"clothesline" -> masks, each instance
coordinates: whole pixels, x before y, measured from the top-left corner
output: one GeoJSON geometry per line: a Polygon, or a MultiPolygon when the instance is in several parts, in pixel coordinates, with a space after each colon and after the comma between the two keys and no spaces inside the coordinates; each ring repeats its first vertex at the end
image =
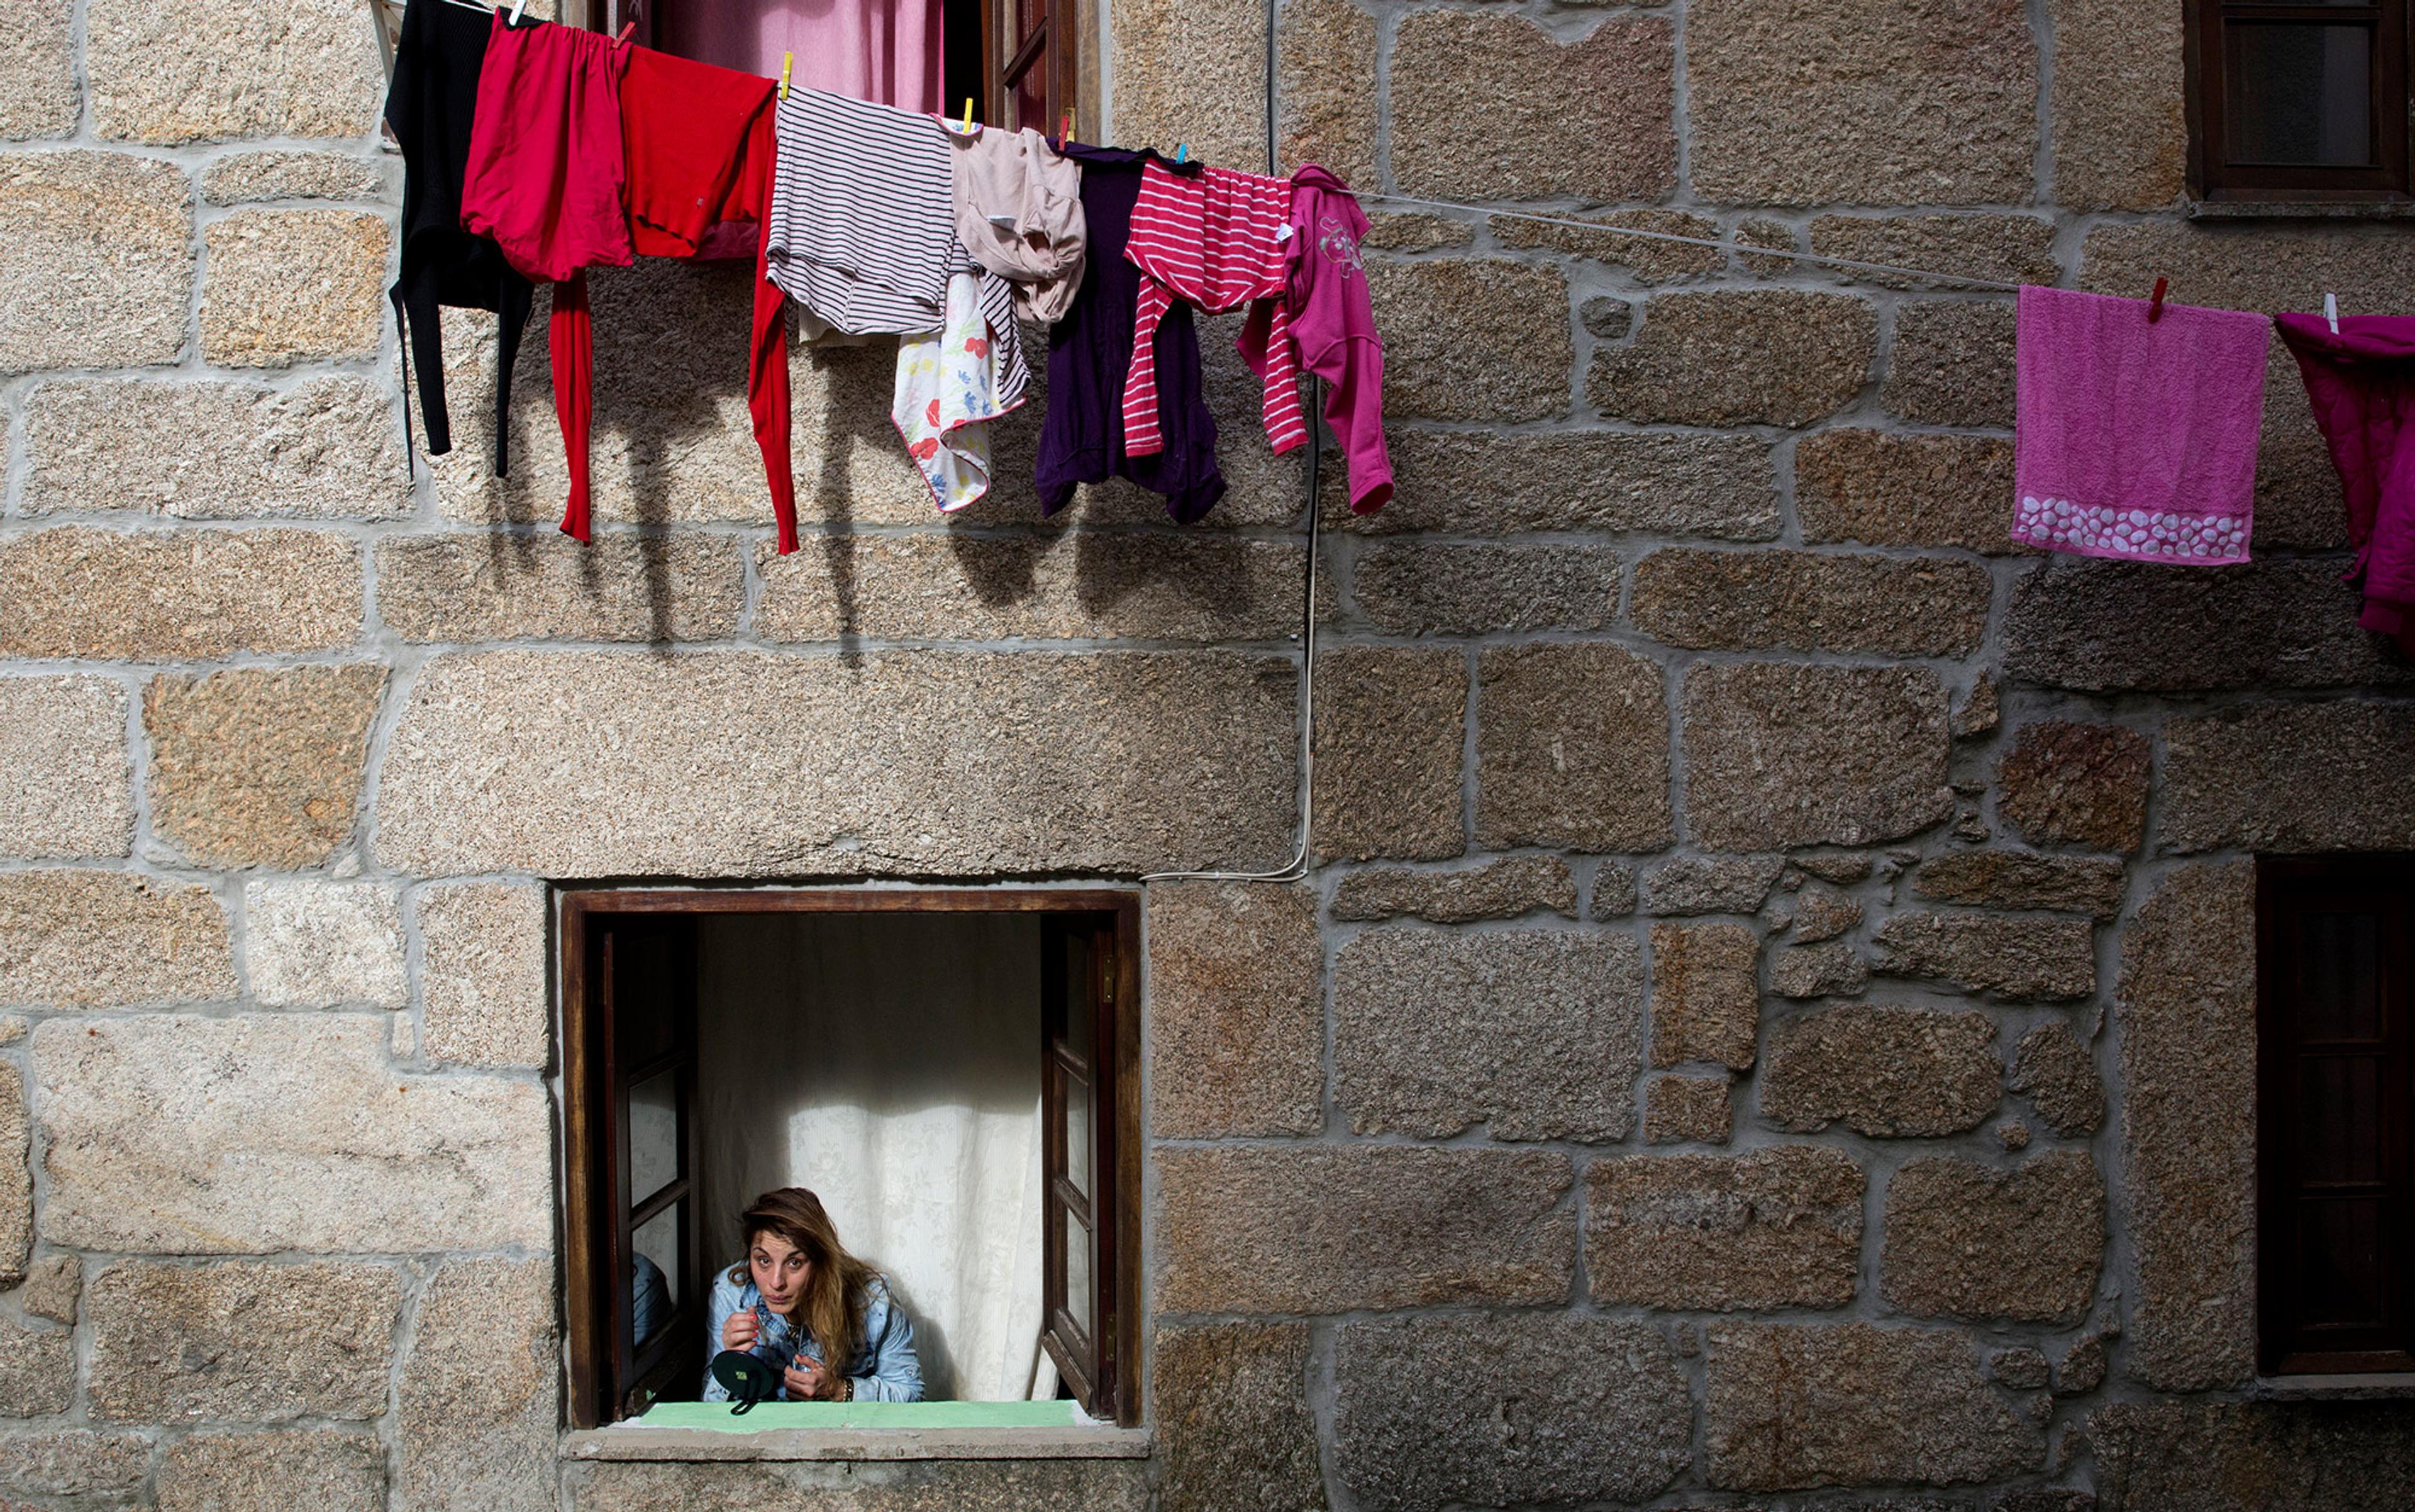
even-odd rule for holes
{"type": "Polygon", "coordinates": [[[2020,283],[1844,258],[1787,248],[1758,247],[1589,220],[1492,208],[1473,204],[1357,189],[1356,196],[1362,202],[1381,202],[1461,211],[1495,217],[1523,220],[1595,232],[1809,262],[1865,272],[1888,274],[1992,290],[2018,292],[2020,283]]]}

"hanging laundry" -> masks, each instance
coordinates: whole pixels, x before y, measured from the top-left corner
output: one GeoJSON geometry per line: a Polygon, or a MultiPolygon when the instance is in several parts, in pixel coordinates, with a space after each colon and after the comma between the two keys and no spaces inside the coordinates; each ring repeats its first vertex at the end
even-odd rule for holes
{"type": "Polygon", "coordinates": [[[488,68],[472,159],[487,168],[465,202],[464,216],[493,225],[517,267],[555,280],[549,330],[557,418],[562,433],[571,483],[561,529],[583,542],[591,537],[593,319],[584,268],[630,265],[637,254],[698,260],[751,256],[756,263],[748,373],[748,405],[785,554],[796,548],[786,338],[780,292],[763,280],[770,196],[775,172],[772,82],[552,23],[510,28],[499,12],[491,49],[511,67],[488,68]]]}
{"type": "Polygon", "coordinates": [[[791,83],[926,113],[938,112],[944,71],[942,6],[922,0],[704,0],[657,7],[657,42],[677,55],[776,79],[786,57],[792,56],[791,83]]]}
{"type": "Polygon", "coordinates": [[[2332,458],[2342,479],[2355,561],[2347,580],[2360,587],[2364,598],[2359,622],[2367,629],[2392,636],[2410,657],[2415,657],[2415,317],[2352,316],[2340,319],[2336,336],[2324,317],[2286,313],[2276,318],[2282,338],[2295,357],[2332,458]]]}
{"type": "Polygon", "coordinates": [[[980,307],[977,275],[960,272],[949,279],[945,323],[940,333],[901,337],[892,418],[942,512],[957,511],[984,496],[992,484],[988,423],[1013,408],[999,403],[999,356],[980,307]]]}
{"type": "Polygon", "coordinates": [[[628,266],[634,262],[625,212],[625,173],[621,92],[630,44],[575,27],[536,21],[513,27],[500,9],[493,16],[463,189],[462,226],[493,238],[515,269],[530,279],[561,281],[588,266],[628,266]]]}
{"type": "MultiPolygon", "coordinates": [[[[981,271],[981,303],[996,333],[1010,340],[1014,328],[1012,287],[978,266],[954,235],[948,145],[943,129],[933,117],[794,86],[777,107],[778,165],[768,253],[770,276],[802,309],[840,331],[857,335],[926,333],[941,328],[947,278],[955,271],[981,271]]],[[[1027,377],[1018,358],[1012,365],[1016,398],[1027,377]]]]}
{"type": "MultiPolygon", "coordinates": [[[[1369,224],[1348,187],[1324,168],[1309,163],[1294,173],[1289,269],[1283,304],[1301,365],[1327,382],[1325,414],[1347,459],[1350,506],[1356,514],[1372,514],[1389,501],[1394,487],[1382,418],[1383,353],[1360,251],[1369,224]]],[[[1252,307],[1245,350],[1272,352],[1270,306],[1252,307]]]]}
{"type": "Polygon", "coordinates": [[[461,203],[480,82],[492,25],[489,17],[438,0],[409,0],[383,115],[400,149],[405,170],[398,277],[390,292],[405,357],[406,443],[410,444],[408,362],[417,360],[422,417],[431,457],[451,451],[439,306],[493,310],[498,315],[493,467],[498,475],[508,473],[508,396],[518,349],[532,305],[533,286],[508,264],[494,241],[461,228],[461,203]]]}
{"type": "MultiPolygon", "coordinates": [[[[768,279],[769,209],[776,168],[772,81],[637,47],[631,52],[622,93],[631,241],[638,255],[704,261],[742,257],[754,263],[747,383],[748,409],[777,523],[777,549],[785,555],[798,547],[790,438],[790,397],[782,294],[768,279]]],[[[583,274],[571,280],[572,298],[556,301],[556,386],[574,479],[564,530],[586,540],[589,492],[587,425],[592,411],[590,316],[583,274]],[[576,390],[563,404],[565,373],[576,390]]]]}
{"type": "Polygon", "coordinates": [[[2160,321],[2149,322],[2149,302],[2027,286],[2018,295],[2015,541],[2053,550],[2104,558],[2206,564],[2247,561],[2270,322],[2260,315],[2166,304],[2160,321]]]}
{"type": "MultiPolygon", "coordinates": [[[[945,335],[949,286],[956,274],[969,274],[992,359],[974,375],[988,390],[968,402],[968,410],[999,414],[1019,405],[1029,378],[1016,326],[1012,284],[975,262],[955,234],[949,148],[943,127],[929,116],[794,86],[776,108],[777,168],[766,252],[768,275],[808,316],[848,334],[945,335]]],[[[985,420],[968,420],[948,429],[961,455],[986,454],[985,420]]],[[[899,353],[897,392],[920,381],[908,368],[918,359],[917,343],[905,343],[899,353]]],[[[945,506],[952,496],[935,484],[945,506]]]]}
{"type": "Polygon", "coordinates": [[[1012,282],[1016,307],[1023,316],[1053,324],[1063,317],[1080,286],[1085,240],[1079,169],[1035,129],[1014,131],[977,127],[969,135],[949,128],[952,199],[957,236],[978,263],[1012,282]]]}
{"type": "MultiPolygon", "coordinates": [[[[1153,153],[1063,142],[1058,149],[1078,165],[1088,252],[1074,300],[1050,333],[1047,399],[1038,448],[1036,478],[1043,514],[1054,514],[1071,502],[1078,487],[1119,475],[1166,499],[1168,513],[1179,523],[1192,523],[1205,516],[1227,490],[1215,458],[1216,425],[1204,401],[1199,345],[1190,307],[1177,302],[1162,317],[1155,334],[1154,369],[1161,449],[1134,456],[1126,449],[1121,396],[1132,361],[1136,302],[1144,274],[1124,253],[1145,169],[1165,163],[1153,153]]],[[[1199,167],[1173,168],[1178,175],[1196,175],[1199,167]]]]}
{"type": "Polygon", "coordinates": [[[1147,454],[1162,445],[1152,352],[1155,333],[1165,312],[1178,297],[1209,313],[1221,313],[1251,301],[1268,301],[1264,325],[1245,329],[1238,345],[1264,380],[1262,416],[1273,450],[1281,455],[1308,439],[1298,395],[1297,356],[1281,300],[1286,291],[1292,203],[1290,181],[1211,167],[1190,178],[1152,163],[1146,168],[1124,255],[1144,272],[1136,302],[1132,361],[1122,391],[1127,450],[1147,454]]]}

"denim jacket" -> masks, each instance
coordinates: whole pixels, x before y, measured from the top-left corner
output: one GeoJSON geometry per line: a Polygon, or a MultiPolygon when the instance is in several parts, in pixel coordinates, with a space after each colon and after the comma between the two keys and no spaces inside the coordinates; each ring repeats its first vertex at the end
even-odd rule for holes
{"type": "MultiPolygon", "coordinates": [[[[853,1381],[856,1400],[913,1401],[922,1400],[923,1386],[909,1318],[892,1299],[885,1282],[876,1277],[867,1289],[857,1350],[845,1373],[853,1381]]],[[[709,1310],[708,1360],[723,1351],[724,1324],[737,1311],[752,1310],[759,1322],[756,1343],[749,1352],[776,1368],[786,1368],[801,1351],[818,1361],[822,1358],[819,1345],[796,1325],[763,1304],[752,1280],[733,1280],[728,1268],[717,1272],[709,1310]]],[[[729,1400],[728,1393],[707,1370],[702,1396],[708,1401],[729,1400]]],[[[777,1400],[787,1400],[784,1388],[777,1400]]]]}

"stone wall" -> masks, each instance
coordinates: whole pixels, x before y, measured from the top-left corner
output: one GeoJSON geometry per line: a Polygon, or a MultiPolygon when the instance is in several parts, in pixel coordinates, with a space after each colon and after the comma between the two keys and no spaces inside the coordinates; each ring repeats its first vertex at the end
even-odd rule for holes
{"type": "MultiPolygon", "coordinates": [[[[2335,487],[2290,370],[2273,366],[2254,566],[2208,572],[2040,559],[2009,546],[2011,302],[1755,256],[1773,246],[2102,290],[2254,308],[2408,309],[2415,241],[2378,222],[2198,222],[2184,216],[2177,0],[1686,0],[1629,7],[1285,0],[1279,58],[1282,153],[1406,195],[1532,202],[1602,221],[1595,232],[1474,215],[1379,212],[1369,262],[1388,339],[1397,501],[1327,537],[1313,875],[1299,887],[1158,886],[1148,895],[1149,1460],[859,1466],[556,1465],[560,1393],[547,881],[607,877],[1039,879],[1280,862],[1291,843],[1301,474],[1268,454],[1225,321],[1206,342],[1232,494],[1205,529],[1170,530],[1148,499],[1113,487],[1042,523],[1027,485],[1035,412],[1001,427],[999,496],[942,524],[892,439],[880,352],[794,355],[804,550],[776,558],[742,408],[743,274],[658,265],[596,279],[598,538],[583,550],[549,531],[563,483],[542,342],[522,353],[510,480],[489,477],[486,322],[448,322],[458,451],[408,477],[387,320],[398,168],[376,148],[377,52],[351,0],[17,0],[0,22],[0,1506],[1162,1507],[1165,1512],[1440,1512],[1456,1505],[2049,1511],[2397,1505],[2415,1442],[2401,1406],[2253,1400],[2252,853],[2415,846],[2415,670],[2354,627],[2335,487]],[[1640,228],[1715,237],[1715,251],[1620,235],[1640,228]]],[[[1119,0],[1106,22],[1117,138],[1262,162],[1262,10],[1238,0],[1119,0]]]]}

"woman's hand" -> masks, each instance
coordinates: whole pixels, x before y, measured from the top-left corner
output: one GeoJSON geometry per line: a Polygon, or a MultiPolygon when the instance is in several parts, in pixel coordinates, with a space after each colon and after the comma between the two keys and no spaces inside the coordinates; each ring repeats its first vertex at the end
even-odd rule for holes
{"type": "Polygon", "coordinates": [[[742,1310],[733,1312],[725,1322],[722,1332],[722,1341],[725,1350],[746,1351],[754,1345],[759,1330],[759,1319],[752,1310],[742,1310]]]}
{"type": "Polygon", "coordinates": [[[810,1355],[801,1353],[784,1373],[784,1385],[790,1400],[824,1400],[837,1399],[843,1379],[810,1355]]]}

